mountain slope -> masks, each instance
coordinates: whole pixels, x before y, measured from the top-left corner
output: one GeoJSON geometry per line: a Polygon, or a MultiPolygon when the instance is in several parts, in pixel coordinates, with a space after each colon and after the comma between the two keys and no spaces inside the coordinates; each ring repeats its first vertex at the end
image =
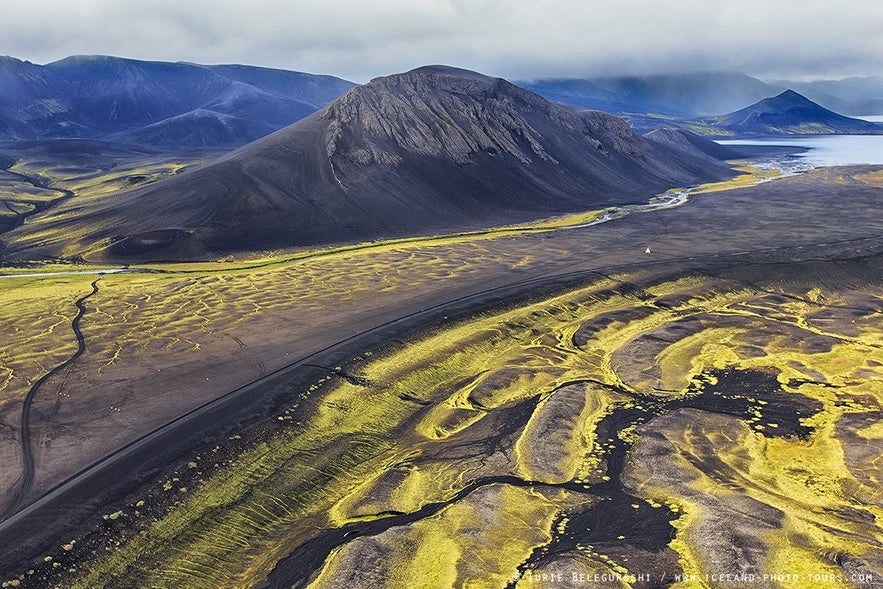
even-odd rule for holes
{"type": "Polygon", "coordinates": [[[647,133],[645,137],[674,148],[699,156],[704,156],[720,161],[737,158],[743,156],[740,152],[699,135],[683,129],[667,128],[663,128],[647,133]]]}
{"type": "Polygon", "coordinates": [[[624,121],[603,113],[565,109],[503,80],[442,66],[431,66],[379,79],[352,90],[320,111],[289,127],[195,169],[130,192],[118,194],[93,210],[73,216],[63,208],[42,218],[32,236],[24,226],[11,236],[8,252],[16,257],[56,255],[84,250],[101,241],[114,243],[103,255],[118,259],[172,259],[212,257],[224,252],[336,243],[483,227],[643,200],[662,190],[732,174],[728,168],[635,135],[624,121]],[[76,247],[64,246],[65,235],[87,234],[76,247]]]}
{"type": "Polygon", "coordinates": [[[776,96],[764,99],[753,105],[729,114],[706,118],[701,122],[727,132],[745,136],[768,136],[797,134],[804,135],[829,134],[883,134],[883,127],[867,121],[846,117],[824,108],[790,89],[776,96]]]}
{"type": "Polygon", "coordinates": [[[189,132],[193,120],[204,116],[206,112],[217,113],[219,120],[229,117],[242,120],[241,136],[223,135],[222,142],[214,146],[241,145],[272,130],[279,129],[317,110],[352,87],[352,83],[337,78],[246,66],[204,66],[186,63],[150,62],[102,56],[76,56],[41,66],[7,57],[0,59],[0,139],[88,138],[106,139],[130,134],[130,138],[142,138],[142,144],[174,148],[201,147],[206,136],[189,132]],[[155,134],[151,129],[139,134],[140,129],[161,123],[167,130],[179,123],[183,129],[160,134],[160,144],[149,143],[155,134]],[[170,146],[165,140],[170,136],[180,136],[185,143],[170,146]],[[187,137],[193,137],[196,143],[186,143],[187,137]]]}

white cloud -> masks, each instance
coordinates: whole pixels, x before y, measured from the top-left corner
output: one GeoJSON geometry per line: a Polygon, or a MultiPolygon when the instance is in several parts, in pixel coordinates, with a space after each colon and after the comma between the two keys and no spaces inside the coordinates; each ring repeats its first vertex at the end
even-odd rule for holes
{"type": "Polygon", "coordinates": [[[0,52],[41,63],[74,54],[106,54],[147,59],[216,63],[236,62],[340,75],[358,81],[430,63],[445,63],[512,78],[665,72],[720,69],[741,70],[760,76],[824,76],[883,73],[883,4],[854,0],[836,3],[825,0],[592,0],[587,2],[554,0],[294,0],[193,0],[138,0],[51,1],[14,4],[4,7],[4,31],[0,52]]]}

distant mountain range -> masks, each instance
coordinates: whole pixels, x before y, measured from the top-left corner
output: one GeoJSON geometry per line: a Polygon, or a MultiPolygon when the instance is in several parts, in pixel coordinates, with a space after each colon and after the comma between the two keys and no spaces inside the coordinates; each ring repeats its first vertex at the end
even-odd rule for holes
{"type": "MultiPolygon", "coordinates": [[[[0,140],[38,140],[64,138],[95,139],[168,150],[191,148],[235,148],[256,140],[309,115],[356,85],[335,77],[240,65],[209,66],[186,63],[151,62],[103,56],[74,56],[42,66],[10,57],[0,57],[0,140]]],[[[579,79],[545,79],[517,84],[555,102],[578,108],[598,110],[623,116],[640,134],[662,127],[685,126],[679,121],[737,111],[790,88],[801,92],[808,98],[833,111],[851,114],[883,113],[883,76],[791,84],[784,82],[768,83],[740,73],[710,73],[579,79]]],[[[697,122],[692,130],[703,132],[697,122]]]]}
{"type": "Polygon", "coordinates": [[[845,116],[827,109],[792,90],[787,90],[775,96],[766,98],[748,106],[727,114],[693,118],[681,118],[670,115],[634,114],[621,115],[637,132],[648,135],[657,130],[678,129],[687,130],[696,135],[722,138],[747,137],[777,137],[787,135],[821,135],[844,134],[871,135],[883,134],[883,124],[845,116]]]}
{"type": "Polygon", "coordinates": [[[717,114],[734,110],[781,91],[783,88],[772,88],[764,82],[740,73],[701,73],[678,75],[659,75],[643,77],[613,77],[584,79],[548,79],[531,82],[519,82],[520,85],[554,101],[582,108],[589,108],[614,113],[645,113],[683,117],[717,114]]]}
{"type": "Polygon", "coordinates": [[[27,224],[13,231],[6,254],[14,258],[58,255],[52,235],[87,235],[82,244],[111,243],[102,255],[115,260],[204,259],[226,252],[346,242],[485,227],[551,215],[641,201],[661,190],[729,176],[734,172],[718,161],[636,135],[621,119],[605,113],[564,108],[504,80],[445,66],[431,66],[374,80],[353,89],[324,108],[279,132],[183,173],[99,202],[84,214],[64,214],[65,203],[30,236],[27,224]]]}
{"type": "Polygon", "coordinates": [[[52,138],[74,138],[99,139],[173,149],[196,147],[237,147],[288,125],[314,112],[353,87],[353,83],[335,77],[264,68],[234,65],[207,66],[194,64],[141,61],[103,56],[76,56],[45,65],[39,65],[9,57],[0,57],[0,139],[34,140],[52,138]]]}
{"type": "Polygon", "coordinates": [[[795,82],[779,81],[768,83],[741,73],[706,72],[692,74],[576,79],[544,79],[517,83],[555,102],[582,108],[596,109],[617,114],[647,114],[685,118],[712,115],[738,110],[767,97],[777,95],[789,88],[795,90],[828,109],[854,116],[883,114],[883,76],[852,78],[836,81],[795,82]]]}

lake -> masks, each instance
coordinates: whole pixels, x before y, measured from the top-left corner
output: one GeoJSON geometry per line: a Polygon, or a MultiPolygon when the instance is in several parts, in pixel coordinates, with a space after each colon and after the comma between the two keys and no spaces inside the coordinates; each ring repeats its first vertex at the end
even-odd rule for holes
{"type": "Polygon", "coordinates": [[[718,143],[724,145],[764,145],[793,146],[807,150],[787,157],[808,167],[868,164],[883,164],[883,135],[829,135],[827,136],[799,137],[788,137],[778,138],[719,140],[718,143]]]}

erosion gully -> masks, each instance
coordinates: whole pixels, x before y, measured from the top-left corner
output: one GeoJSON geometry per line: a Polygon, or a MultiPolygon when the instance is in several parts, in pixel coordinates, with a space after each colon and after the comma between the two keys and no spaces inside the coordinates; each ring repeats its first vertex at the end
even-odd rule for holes
{"type": "Polygon", "coordinates": [[[6,200],[0,201],[9,210],[16,214],[9,222],[4,225],[0,225],[0,234],[11,231],[22,225],[28,217],[41,213],[75,196],[73,191],[52,186],[49,179],[42,176],[13,171],[9,169],[15,164],[15,160],[1,160],[0,166],[5,174],[42,190],[49,190],[59,193],[60,197],[42,202],[28,202],[35,207],[31,210],[24,212],[14,210],[6,200]]]}
{"type": "MultiPolygon", "coordinates": [[[[359,538],[376,536],[396,526],[406,526],[436,515],[479,489],[491,485],[556,488],[596,498],[586,510],[563,514],[552,525],[553,535],[551,541],[535,549],[520,566],[509,587],[514,587],[518,577],[564,553],[576,553],[578,546],[591,545],[602,552],[605,544],[654,552],[664,549],[674,537],[675,529],[670,523],[679,516],[665,506],[657,507],[625,491],[621,477],[634,437],[618,435],[625,429],[645,424],[654,418],[681,408],[689,408],[741,418],[760,412],[761,417],[751,425],[766,435],[807,437],[813,430],[799,421],[821,410],[821,404],[803,396],[783,391],[775,375],[770,372],[729,369],[709,371],[682,397],[667,399],[639,398],[639,405],[618,404],[598,423],[597,440],[611,440],[603,449],[600,457],[606,468],[607,481],[590,484],[573,481],[555,484],[522,479],[511,475],[481,477],[472,481],[446,500],[428,504],[411,513],[385,512],[376,520],[355,522],[323,531],[298,547],[278,564],[259,589],[276,589],[306,586],[334,549],[359,538]],[[778,423],[776,430],[763,428],[770,423],[778,423]]],[[[673,573],[648,582],[647,587],[668,587],[674,579],[673,573]]]]}

